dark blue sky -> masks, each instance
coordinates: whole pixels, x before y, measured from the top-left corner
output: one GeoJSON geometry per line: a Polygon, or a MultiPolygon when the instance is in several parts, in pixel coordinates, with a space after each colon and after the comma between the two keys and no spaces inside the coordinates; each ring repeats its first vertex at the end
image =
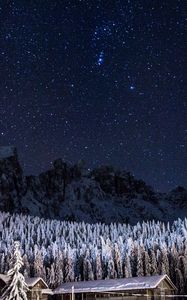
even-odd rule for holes
{"type": "Polygon", "coordinates": [[[187,186],[187,120],[185,48],[185,1],[180,0],[156,1],[134,0],[96,1],[27,1],[19,0],[15,1],[0,1],[0,88],[1,92],[0,109],[0,145],[16,145],[26,174],[36,174],[50,167],[50,162],[59,157],[71,162],[75,162],[82,158],[87,162],[88,167],[94,167],[103,164],[109,164],[132,172],[135,176],[143,179],[158,190],[166,191],[178,185],[187,186]]]}

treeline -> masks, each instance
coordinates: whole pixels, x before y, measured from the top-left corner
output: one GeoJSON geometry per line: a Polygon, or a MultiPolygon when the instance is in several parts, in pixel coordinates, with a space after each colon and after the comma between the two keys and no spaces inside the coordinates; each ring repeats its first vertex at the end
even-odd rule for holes
{"type": "Polygon", "coordinates": [[[0,273],[6,273],[10,267],[10,257],[14,240],[19,240],[21,244],[24,266],[23,272],[25,276],[40,276],[53,288],[57,286],[62,282],[111,278],[118,278],[136,276],[163,274],[168,274],[181,293],[187,292],[187,218],[183,222],[180,218],[172,224],[166,224],[159,222],[146,222],[132,226],[124,224],[90,224],[41,219],[36,217],[0,212],[0,273]]]}

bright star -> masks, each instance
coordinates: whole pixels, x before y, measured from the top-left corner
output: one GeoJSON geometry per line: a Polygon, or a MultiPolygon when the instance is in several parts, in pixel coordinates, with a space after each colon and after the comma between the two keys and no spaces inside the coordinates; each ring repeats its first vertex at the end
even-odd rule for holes
{"type": "Polygon", "coordinates": [[[101,66],[103,64],[104,60],[104,53],[105,52],[101,51],[98,58],[97,63],[98,66],[101,66]]]}

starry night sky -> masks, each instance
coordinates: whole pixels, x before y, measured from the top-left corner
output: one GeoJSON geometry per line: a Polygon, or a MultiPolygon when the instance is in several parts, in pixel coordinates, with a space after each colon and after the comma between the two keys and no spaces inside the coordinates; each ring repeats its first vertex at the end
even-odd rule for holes
{"type": "Polygon", "coordinates": [[[85,160],[89,169],[104,164],[109,164],[132,172],[136,177],[141,178],[160,191],[166,191],[178,185],[187,186],[187,107],[185,80],[185,0],[148,0],[109,0],[105,1],[91,0],[51,1],[45,0],[36,1],[20,0],[15,1],[1,0],[0,6],[0,145],[15,145],[18,149],[19,156],[26,174],[36,174],[50,167],[53,160],[60,157],[75,164],[81,158],[85,160]]]}

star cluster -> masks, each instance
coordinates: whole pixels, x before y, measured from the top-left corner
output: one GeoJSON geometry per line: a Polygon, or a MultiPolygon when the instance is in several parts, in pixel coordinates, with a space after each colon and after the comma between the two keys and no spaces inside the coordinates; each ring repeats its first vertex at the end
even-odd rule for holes
{"type": "Polygon", "coordinates": [[[130,171],[138,177],[143,179],[158,190],[165,191],[179,185],[186,185],[187,177],[186,167],[187,155],[187,110],[185,78],[185,0],[169,0],[149,1],[139,0],[91,1],[87,0],[59,1],[38,1],[12,0],[0,2],[0,88],[1,92],[0,109],[0,145],[17,145],[25,173],[37,173],[47,169],[55,158],[60,157],[71,162],[75,162],[82,158],[87,162],[87,166],[91,168],[101,164],[109,164],[130,171]]]}

